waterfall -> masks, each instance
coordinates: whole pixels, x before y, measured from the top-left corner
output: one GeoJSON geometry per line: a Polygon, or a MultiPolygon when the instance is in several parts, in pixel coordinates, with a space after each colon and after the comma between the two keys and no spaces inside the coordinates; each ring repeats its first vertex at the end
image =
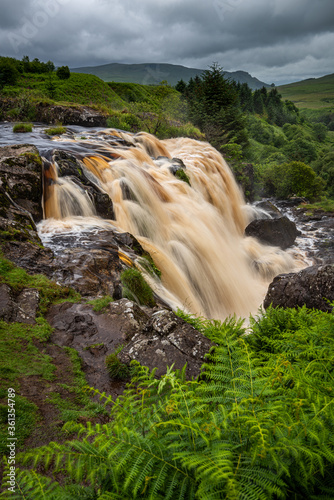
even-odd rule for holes
{"type": "MultiPolygon", "coordinates": [[[[274,275],[293,270],[295,263],[291,255],[275,247],[262,245],[252,238],[243,236],[247,220],[243,196],[227,164],[219,153],[207,143],[185,138],[171,139],[160,141],[150,134],[141,133],[135,135],[108,130],[91,140],[91,145],[96,145],[95,154],[90,149],[82,159],[82,165],[104,192],[108,193],[113,202],[116,221],[111,222],[121,231],[127,231],[135,236],[161,271],[161,282],[149,282],[161,297],[174,308],[179,307],[194,314],[211,318],[222,319],[231,314],[245,317],[256,312],[262,300],[269,281],[274,275]],[[185,168],[190,184],[172,174],[176,163],[185,168]],[[123,141],[122,146],[115,146],[111,138],[116,136],[123,141]]],[[[57,177],[55,165],[47,167],[44,191],[44,206],[45,216],[60,220],[75,215],[90,217],[94,214],[93,206],[87,195],[70,179],[57,177]]]]}

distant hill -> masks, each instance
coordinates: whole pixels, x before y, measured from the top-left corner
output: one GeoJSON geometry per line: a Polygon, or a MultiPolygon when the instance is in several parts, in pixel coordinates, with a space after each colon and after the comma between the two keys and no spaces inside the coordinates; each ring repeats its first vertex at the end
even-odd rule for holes
{"type": "Polygon", "coordinates": [[[311,109],[334,108],[334,74],[330,74],[319,78],[312,78],[289,84],[278,87],[279,92],[282,96],[283,99],[291,100],[298,108],[302,109],[304,108],[311,109]]]}
{"type": "MultiPolygon", "coordinates": [[[[129,64],[111,63],[106,65],[88,67],[72,68],[72,72],[91,74],[95,75],[107,82],[124,82],[146,84],[159,84],[163,79],[173,86],[182,79],[186,82],[203,72],[203,69],[189,68],[181,65],[149,63],[137,64],[129,64]]],[[[264,86],[269,87],[269,85],[252,76],[248,73],[243,71],[229,72],[225,71],[225,76],[241,83],[247,83],[253,89],[258,89],[264,86]]]]}

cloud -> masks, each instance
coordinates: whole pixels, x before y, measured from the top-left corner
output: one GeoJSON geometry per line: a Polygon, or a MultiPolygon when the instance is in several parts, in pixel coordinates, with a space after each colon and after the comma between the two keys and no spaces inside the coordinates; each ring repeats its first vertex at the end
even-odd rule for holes
{"type": "Polygon", "coordinates": [[[44,61],[51,59],[58,65],[68,65],[72,67],[103,64],[114,62],[134,63],[149,62],[182,64],[191,67],[206,68],[216,61],[228,71],[240,69],[247,71],[264,81],[277,83],[334,72],[332,49],[333,45],[334,21],[332,0],[215,0],[205,1],[153,0],[12,0],[0,6],[0,40],[1,54],[20,58],[26,54],[44,61]]]}

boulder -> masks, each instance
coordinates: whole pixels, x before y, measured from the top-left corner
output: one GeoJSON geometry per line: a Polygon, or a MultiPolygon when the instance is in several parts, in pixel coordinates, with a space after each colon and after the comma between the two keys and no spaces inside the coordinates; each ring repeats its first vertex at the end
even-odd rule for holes
{"type": "Polygon", "coordinates": [[[166,373],[167,367],[174,364],[174,368],[181,368],[187,363],[186,375],[188,379],[199,375],[201,365],[212,344],[200,332],[168,310],[143,308],[128,299],[122,299],[109,304],[104,312],[95,312],[90,304],[79,304],[65,303],[52,306],[48,312],[47,319],[54,330],[50,338],[56,345],[71,347],[77,350],[83,361],[83,368],[87,377],[88,384],[106,392],[114,391],[115,387],[111,388],[113,383],[106,369],[105,360],[108,355],[113,353],[120,344],[125,346],[117,357],[123,364],[129,364],[133,359],[152,369],[157,368],[156,376],[166,373]]]}
{"type": "Polygon", "coordinates": [[[263,243],[274,246],[277,246],[283,249],[287,248],[294,244],[296,237],[300,234],[296,227],[295,223],[285,216],[280,218],[270,219],[262,219],[254,220],[245,228],[245,235],[254,237],[258,239],[263,243]]]}
{"type": "Polygon", "coordinates": [[[41,158],[36,147],[29,145],[12,145],[0,148],[0,185],[2,189],[10,198],[12,205],[16,205],[16,208],[23,210],[31,214],[36,223],[43,217],[41,204],[42,194],[42,163],[41,158]]]}
{"type": "MultiPolygon", "coordinates": [[[[106,355],[113,353],[118,345],[126,343],[132,336],[141,331],[149,317],[138,305],[125,298],[112,303],[107,307],[105,312],[95,312],[90,304],[79,304],[65,303],[52,306],[48,312],[47,319],[54,330],[50,338],[56,345],[75,348],[82,359],[82,365],[89,385],[109,393],[115,393],[115,387],[110,387],[113,383],[108,374],[105,363],[106,355]]],[[[120,392],[126,384],[122,383],[119,388],[120,392]]]]}
{"type": "Polygon", "coordinates": [[[332,307],[329,302],[334,302],[334,264],[312,266],[296,273],[284,274],[277,276],[269,286],[264,302],[264,307],[268,308],[271,303],[273,307],[278,307],[295,308],[305,306],[309,308],[313,308],[325,311],[331,311],[332,307]]]}
{"type": "Polygon", "coordinates": [[[141,364],[147,366],[151,369],[157,367],[156,376],[160,376],[166,373],[167,367],[173,364],[175,369],[181,369],[187,363],[186,374],[187,379],[196,378],[200,373],[201,366],[204,361],[204,357],[212,345],[212,343],[192,326],[177,316],[171,311],[165,310],[159,310],[154,312],[142,331],[134,336],[121,352],[118,357],[123,363],[128,364],[133,360],[137,361],[141,364]]]}
{"type": "Polygon", "coordinates": [[[17,296],[7,284],[0,284],[0,319],[1,319],[7,322],[18,322],[33,325],[35,322],[39,301],[39,293],[37,289],[24,288],[17,296]]]}
{"type": "MultiPolygon", "coordinates": [[[[283,217],[281,212],[273,203],[268,200],[264,200],[255,204],[256,208],[259,208],[263,210],[268,213],[271,217],[272,218],[279,218],[283,217]]],[[[267,217],[262,217],[265,218],[267,217]]]]}
{"type": "Polygon", "coordinates": [[[73,107],[50,104],[46,102],[41,102],[36,104],[36,120],[44,123],[53,124],[61,123],[64,125],[75,125],[87,127],[105,127],[107,124],[107,116],[103,115],[95,110],[86,106],[79,106],[73,107]]]}
{"type": "Polygon", "coordinates": [[[120,280],[120,275],[123,270],[123,267],[119,258],[117,247],[113,249],[104,249],[92,248],[88,251],[84,246],[79,248],[70,248],[63,251],[62,254],[57,256],[55,260],[55,271],[52,278],[64,286],[69,286],[73,288],[83,296],[91,296],[110,295],[115,299],[121,298],[122,294],[120,280]]]}

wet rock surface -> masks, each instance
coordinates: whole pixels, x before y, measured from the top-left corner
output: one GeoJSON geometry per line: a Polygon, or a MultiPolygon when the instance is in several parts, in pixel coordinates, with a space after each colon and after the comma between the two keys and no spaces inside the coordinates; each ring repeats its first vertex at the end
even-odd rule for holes
{"type": "Polygon", "coordinates": [[[264,302],[264,307],[267,308],[271,303],[273,307],[287,307],[295,308],[305,306],[309,308],[313,308],[325,311],[331,311],[332,307],[329,302],[334,302],[334,264],[319,266],[311,266],[297,273],[284,274],[277,276],[269,286],[264,302]]]}
{"type": "Polygon", "coordinates": [[[298,225],[302,232],[302,237],[306,238],[312,238],[312,248],[310,248],[309,254],[314,260],[316,264],[330,264],[334,262],[334,213],[320,210],[315,210],[309,212],[306,204],[305,208],[291,208],[291,216],[294,217],[298,225]]]}
{"type": "Polygon", "coordinates": [[[285,249],[293,245],[299,232],[296,227],[296,224],[285,216],[272,219],[262,219],[254,220],[245,228],[245,235],[254,237],[258,239],[263,243],[285,249]]]}
{"type": "MultiPolygon", "coordinates": [[[[174,363],[174,368],[181,368],[187,363],[186,374],[187,378],[197,377],[206,352],[211,348],[211,342],[191,326],[170,311],[161,309],[144,309],[128,299],[122,299],[110,304],[105,313],[96,313],[89,304],[74,304],[66,303],[54,306],[50,309],[47,318],[54,330],[51,339],[56,345],[71,347],[77,350],[83,361],[83,368],[86,374],[88,384],[106,392],[114,391],[113,382],[108,374],[105,363],[106,356],[114,352],[120,344],[125,345],[118,357],[121,362],[128,364],[134,359],[151,369],[157,367],[156,376],[166,373],[167,367],[174,363]]],[[[124,388],[124,383],[119,385],[120,390],[124,388]]]]}
{"type": "Polygon", "coordinates": [[[42,217],[42,209],[41,205],[42,193],[42,180],[41,159],[36,147],[29,145],[14,145],[0,148],[0,185],[5,193],[9,196],[12,201],[12,205],[17,204],[19,209],[24,210],[30,213],[37,223],[42,217]]]}
{"type": "Polygon", "coordinates": [[[39,301],[39,294],[38,290],[29,288],[24,288],[19,294],[15,294],[13,290],[6,284],[0,284],[0,319],[9,322],[18,322],[33,325],[35,322],[39,301]]]}
{"type": "Polygon", "coordinates": [[[52,124],[62,123],[64,125],[77,125],[87,127],[106,127],[107,116],[103,115],[95,110],[86,106],[67,107],[67,106],[54,105],[46,103],[37,103],[36,108],[36,121],[52,124]]]}
{"type": "Polygon", "coordinates": [[[172,311],[162,310],[154,312],[142,331],[134,336],[121,352],[118,357],[123,363],[128,364],[133,360],[137,360],[141,364],[147,366],[151,369],[157,366],[156,376],[160,376],[166,373],[167,366],[174,365],[174,369],[181,369],[187,362],[186,375],[188,379],[195,378],[199,375],[201,366],[204,361],[204,357],[212,345],[212,343],[193,327],[175,315],[172,311]]]}

